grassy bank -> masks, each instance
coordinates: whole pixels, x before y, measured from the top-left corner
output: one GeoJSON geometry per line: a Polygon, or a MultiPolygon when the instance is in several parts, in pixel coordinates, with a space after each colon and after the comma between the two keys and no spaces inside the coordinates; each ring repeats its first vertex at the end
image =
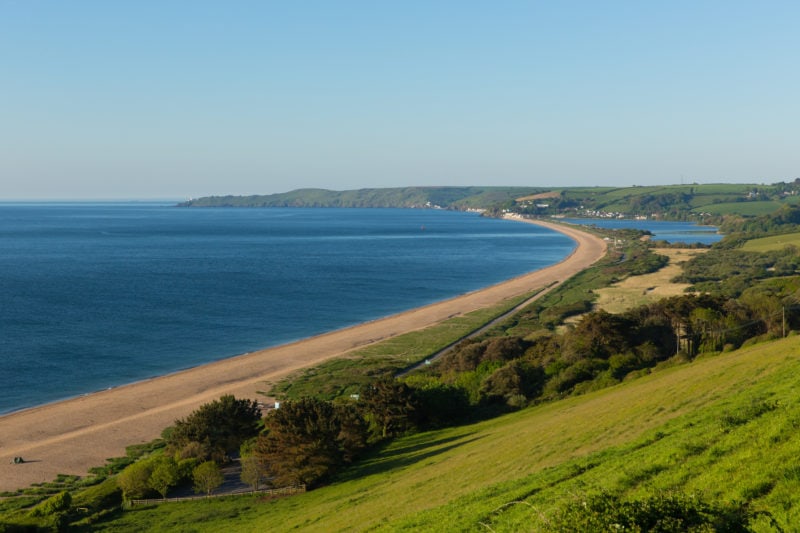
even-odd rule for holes
{"type": "Polygon", "coordinates": [[[766,252],[776,250],[780,250],[788,246],[800,247],[800,233],[784,234],[750,240],[746,241],[741,248],[742,251],[755,252],[766,252]]]}
{"type": "MultiPolygon", "coordinates": [[[[564,503],[603,489],[631,497],[671,490],[694,492],[713,500],[747,500],[754,508],[767,511],[787,530],[800,521],[797,493],[800,489],[800,439],[795,438],[800,419],[800,397],[796,375],[800,361],[800,338],[791,337],[661,370],[613,388],[536,407],[477,424],[416,435],[396,441],[347,472],[329,486],[295,497],[267,502],[248,497],[175,504],[126,512],[113,521],[98,525],[96,530],[111,531],[251,531],[300,529],[313,531],[394,530],[507,531],[534,530],[564,503]]],[[[768,531],[766,517],[759,523],[768,531]]]]}

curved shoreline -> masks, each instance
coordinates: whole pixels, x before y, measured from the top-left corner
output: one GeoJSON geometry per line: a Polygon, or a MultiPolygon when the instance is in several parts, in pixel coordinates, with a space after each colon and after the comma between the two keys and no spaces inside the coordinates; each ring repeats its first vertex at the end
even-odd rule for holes
{"type": "Polygon", "coordinates": [[[104,464],[106,458],[124,455],[126,446],[149,441],[159,436],[163,429],[203,404],[226,394],[253,398],[270,383],[298,370],[344,354],[354,349],[410,331],[422,329],[459,314],[463,314],[565,279],[588,267],[604,255],[607,245],[602,239],[580,230],[546,222],[525,220],[559,232],[575,240],[577,245],[573,252],[559,263],[476,291],[397,314],[287,344],[233,357],[170,374],[71,399],[14,412],[0,417],[0,491],[13,490],[35,483],[52,481],[58,473],[84,475],[90,467],[104,464]],[[22,456],[27,462],[20,465],[12,464],[14,456],[22,456]]]}

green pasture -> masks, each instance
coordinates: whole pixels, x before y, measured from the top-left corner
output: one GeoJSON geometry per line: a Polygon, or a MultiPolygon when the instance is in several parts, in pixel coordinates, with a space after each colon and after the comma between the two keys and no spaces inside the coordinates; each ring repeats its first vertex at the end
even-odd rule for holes
{"type": "Polygon", "coordinates": [[[746,241],[740,249],[744,251],[755,252],[764,252],[783,249],[787,246],[793,246],[800,247],[800,233],[790,233],[788,234],[778,235],[750,240],[746,241]]]}
{"type": "Polygon", "coordinates": [[[735,194],[708,194],[696,195],[691,199],[689,203],[694,209],[701,210],[708,206],[726,203],[742,203],[740,202],[736,202],[736,198],[741,198],[743,193],[738,192],[735,194]]]}
{"type": "Polygon", "coordinates": [[[719,215],[759,216],[772,213],[778,210],[783,204],[777,201],[744,201],[742,202],[733,202],[702,205],[698,205],[694,210],[719,215]]]}
{"type": "Polygon", "coordinates": [[[703,197],[708,196],[726,197],[739,196],[746,193],[754,188],[765,188],[749,184],[687,184],[683,185],[650,186],[632,187],[621,188],[608,191],[604,195],[608,200],[627,198],[633,198],[638,196],[651,195],[673,194],[677,193],[690,194],[703,197]]]}
{"type": "MultiPolygon", "coordinates": [[[[252,532],[269,530],[336,531],[506,531],[535,530],[563,504],[603,490],[633,498],[665,491],[683,491],[715,501],[747,500],[754,509],[767,512],[787,531],[800,522],[800,439],[796,438],[800,420],[800,337],[792,337],[674,366],[667,365],[642,378],[627,381],[612,388],[535,407],[473,425],[413,435],[395,441],[342,474],[328,486],[298,496],[273,500],[245,497],[171,504],[125,511],[114,520],[86,528],[90,531],[203,531],[252,532]]],[[[759,522],[759,531],[771,531],[766,517],[759,522]]]]}
{"type": "Polygon", "coordinates": [[[686,185],[649,186],[637,186],[593,191],[589,189],[566,189],[566,195],[577,200],[585,199],[593,208],[608,211],[627,212],[631,210],[632,203],[636,203],[640,197],[655,197],[678,194],[689,195],[692,207],[698,210],[704,210],[709,206],[733,204],[740,204],[735,200],[742,199],[749,192],[755,189],[769,193],[774,192],[774,187],[745,184],[688,184],[686,185]]]}

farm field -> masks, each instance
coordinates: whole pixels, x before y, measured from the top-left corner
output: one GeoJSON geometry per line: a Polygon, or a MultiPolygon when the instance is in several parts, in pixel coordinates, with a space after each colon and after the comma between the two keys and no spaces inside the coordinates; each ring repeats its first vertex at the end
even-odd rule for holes
{"type": "Polygon", "coordinates": [[[727,215],[734,214],[744,216],[759,216],[775,212],[783,205],[781,202],[773,201],[753,201],[749,202],[732,202],[702,205],[698,205],[694,210],[719,215],[727,215]]]}

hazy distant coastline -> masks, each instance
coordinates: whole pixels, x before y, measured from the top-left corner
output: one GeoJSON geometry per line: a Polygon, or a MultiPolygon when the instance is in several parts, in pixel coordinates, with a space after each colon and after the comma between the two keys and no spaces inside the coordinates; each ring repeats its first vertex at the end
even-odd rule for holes
{"type": "Polygon", "coordinates": [[[601,218],[625,218],[692,221],[717,224],[727,215],[754,216],[775,212],[783,206],[796,203],[800,195],[800,180],[770,184],[722,183],[632,186],[626,187],[595,186],[589,187],[425,187],[375,188],[338,191],[322,189],[299,189],[279,194],[239,196],[210,196],[194,199],[177,204],[182,207],[280,207],[419,208],[461,210],[478,210],[492,216],[501,216],[507,213],[531,216],[555,216],[601,218]]]}
{"type": "Polygon", "coordinates": [[[434,208],[466,210],[483,208],[547,190],[543,188],[531,187],[404,187],[402,188],[376,188],[340,191],[321,189],[300,189],[277,194],[237,196],[233,195],[203,197],[180,203],[178,207],[316,207],[383,208],[434,208]]]}

